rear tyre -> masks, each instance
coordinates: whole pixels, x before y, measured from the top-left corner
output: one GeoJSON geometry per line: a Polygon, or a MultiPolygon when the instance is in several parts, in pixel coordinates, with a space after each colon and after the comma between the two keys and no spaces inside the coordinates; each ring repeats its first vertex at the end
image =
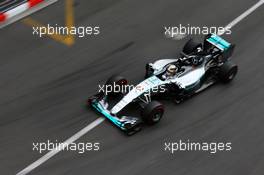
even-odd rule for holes
{"type": "Polygon", "coordinates": [[[188,55],[194,52],[195,52],[198,47],[202,47],[202,44],[194,41],[193,39],[190,39],[185,45],[183,48],[183,52],[188,55]]]}
{"type": "Polygon", "coordinates": [[[237,73],[238,69],[238,66],[233,63],[228,61],[229,62],[224,63],[220,68],[219,75],[220,80],[224,83],[228,83],[232,81],[235,77],[237,73]]]}
{"type": "Polygon", "coordinates": [[[151,102],[145,106],[142,112],[142,117],[145,122],[150,125],[153,125],[159,122],[161,119],[163,115],[164,111],[164,106],[160,103],[156,101],[153,101],[151,102]]]}

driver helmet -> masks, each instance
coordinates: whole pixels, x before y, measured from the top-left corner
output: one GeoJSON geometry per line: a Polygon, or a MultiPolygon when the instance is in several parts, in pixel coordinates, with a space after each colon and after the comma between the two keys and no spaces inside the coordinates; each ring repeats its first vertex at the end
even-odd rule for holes
{"type": "Polygon", "coordinates": [[[177,67],[175,66],[176,65],[170,64],[167,69],[167,74],[168,76],[172,76],[175,75],[177,71],[177,67]]]}
{"type": "Polygon", "coordinates": [[[197,66],[201,64],[203,62],[204,58],[203,56],[196,56],[192,58],[192,62],[193,66],[197,66]]]}

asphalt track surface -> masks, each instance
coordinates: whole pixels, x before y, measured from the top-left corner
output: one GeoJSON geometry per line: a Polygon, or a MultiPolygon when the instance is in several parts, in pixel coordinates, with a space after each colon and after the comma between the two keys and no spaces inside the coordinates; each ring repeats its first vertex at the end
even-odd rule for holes
{"type": "MultiPolygon", "coordinates": [[[[184,1],[174,0],[115,0],[76,0],[75,7],[75,15],[76,25],[85,26],[94,24],[101,26],[101,35],[97,37],[89,37],[85,39],[78,39],[73,47],[67,47],[48,38],[38,38],[32,35],[32,29],[21,22],[16,23],[5,28],[0,31],[0,48],[1,53],[0,68],[0,174],[6,175],[17,173],[43,155],[32,151],[32,142],[38,142],[50,140],[64,141],[99,117],[93,112],[84,108],[86,98],[96,92],[98,83],[103,83],[109,75],[120,72],[135,84],[143,78],[145,63],[156,58],[172,57],[178,54],[187,38],[179,41],[166,39],[163,34],[163,26],[176,26],[181,23],[201,26],[206,25],[224,26],[257,2],[257,0],[227,0],[223,1],[213,0],[188,0],[184,1]]],[[[166,107],[166,112],[162,121],[156,126],[144,128],[141,132],[131,137],[127,137],[110,123],[105,121],[82,137],[78,142],[100,142],[102,149],[98,152],[88,152],[84,154],[62,151],[28,174],[47,175],[72,174],[85,175],[89,174],[98,175],[106,174],[121,175],[155,174],[200,175],[236,175],[261,175],[264,171],[264,115],[264,93],[263,89],[264,63],[264,7],[262,6],[232,29],[232,36],[223,36],[238,45],[232,59],[239,65],[239,73],[234,82],[228,85],[217,85],[179,105],[167,101],[163,101],[166,107]],[[232,143],[232,151],[218,153],[213,155],[205,152],[178,152],[172,155],[164,151],[164,141],[176,142],[181,139],[202,142],[224,141],[232,143]]],[[[45,22],[63,24],[63,0],[33,15],[34,19],[45,22]]]]}

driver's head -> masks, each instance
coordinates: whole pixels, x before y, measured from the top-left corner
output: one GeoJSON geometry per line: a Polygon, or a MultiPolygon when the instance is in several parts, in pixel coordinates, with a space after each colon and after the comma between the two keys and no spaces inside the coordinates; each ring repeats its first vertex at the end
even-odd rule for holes
{"type": "Polygon", "coordinates": [[[177,67],[175,65],[171,64],[170,64],[167,69],[167,75],[171,76],[175,75],[177,71],[177,67]]]}

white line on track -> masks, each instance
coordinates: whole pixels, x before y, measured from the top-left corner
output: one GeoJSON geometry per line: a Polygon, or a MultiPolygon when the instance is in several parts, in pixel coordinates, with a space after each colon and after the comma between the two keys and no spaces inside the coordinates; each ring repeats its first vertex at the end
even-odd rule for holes
{"type": "MultiPolygon", "coordinates": [[[[15,175],[25,175],[29,173],[36,168],[54,156],[61,151],[66,147],[66,145],[70,144],[77,140],[84,135],[94,128],[102,123],[105,119],[106,118],[98,118],[90,124],[68,139],[64,142],[64,146],[53,150],[49,152],[34,162],[18,173],[15,175]]],[[[259,2],[254,5],[246,11],[231,22],[224,28],[231,28],[233,27],[253,12],[259,7],[264,4],[264,0],[260,0],[259,2]]],[[[224,33],[222,33],[218,35],[222,35],[224,33]]]]}
{"type": "Polygon", "coordinates": [[[19,175],[25,175],[27,174],[45,162],[49,159],[54,156],[61,151],[68,145],[74,142],[97,126],[103,122],[106,119],[101,117],[97,119],[81,130],[65,141],[61,147],[57,148],[54,149],[49,152],[37,160],[18,173],[16,174],[19,175]]]}
{"type": "Polygon", "coordinates": [[[264,0],[260,0],[260,1],[251,7],[239,16],[232,21],[225,27],[225,31],[221,33],[218,33],[218,35],[223,35],[226,31],[229,27],[229,29],[233,27],[249,15],[262,5],[264,4],[264,0]]]}

